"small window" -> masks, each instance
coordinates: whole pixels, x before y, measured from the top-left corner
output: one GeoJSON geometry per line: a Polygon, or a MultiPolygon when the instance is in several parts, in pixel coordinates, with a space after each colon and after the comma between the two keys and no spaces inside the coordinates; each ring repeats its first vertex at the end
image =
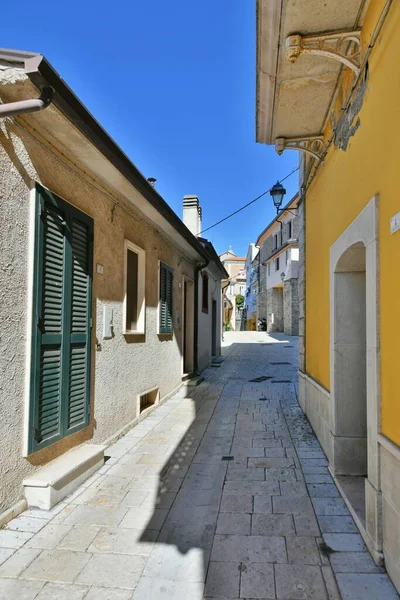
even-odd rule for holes
{"type": "Polygon", "coordinates": [[[267,266],[267,272],[269,277],[271,273],[269,272],[271,271],[270,266],[271,266],[269,262],[267,266]]]}
{"type": "Polygon", "coordinates": [[[140,395],[138,399],[138,403],[139,413],[141,413],[145,410],[156,404],[158,404],[159,400],[159,388],[155,388],[151,390],[140,395]]]}
{"type": "Polygon", "coordinates": [[[279,266],[279,261],[280,263],[279,256],[275,261],[275,271],[278,271],[280,267],[279,266]]]}
{"type": "Polygon", "coordinates": [[[172,315],[173,297],[173,269],[164,263],[160,262],[160,285],[159,308],[159,334],[173,334],[173,319],[172,315]]]}
{"type": "Polygon", "coordinates": [[[125,274],[124,292],[123,329],[124,334],[145,334],[145,251],[127,240],[125,240],[125,264],[124,268],[125,274]]]}
{"type": "Polygon", "coordinates": [[[234,295],[235,290],[235,286],[234,284],[230,284],[229,289],[229,293],[230,295],[234,295]]]}
{"type": "Polygon", "coordinates": [[[292,220],[289,220],[287,224],[287,231],[288,239],[291,239],[292,237],[292,220]]]}
{"type": "Polygon", "coordinates": [[[274,236],[274,249],[277,249],[278,247],[278,236],[276,233],[274,236]]]}
{"type": "Polygon", "coordinates": [[[209,292],[208,294],[209,286],[209,279],[207,273],[202,273],[202,312],[207,313],[208,313],[208,300],[209,292]]]}

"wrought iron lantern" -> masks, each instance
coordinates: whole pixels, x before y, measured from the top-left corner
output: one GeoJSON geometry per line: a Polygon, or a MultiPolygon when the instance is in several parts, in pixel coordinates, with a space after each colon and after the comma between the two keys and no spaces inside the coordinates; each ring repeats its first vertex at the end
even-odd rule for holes
{"type": "Polygon", "coordinates": [[[286,190],[279,181],[271,188],[270,193],[278,214],[286,192],[286,190]]]}

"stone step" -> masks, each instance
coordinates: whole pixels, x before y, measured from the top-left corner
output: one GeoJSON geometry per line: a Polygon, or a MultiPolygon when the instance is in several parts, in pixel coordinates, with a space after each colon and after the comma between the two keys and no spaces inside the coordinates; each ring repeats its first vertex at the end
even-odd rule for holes
{"type": "Polygon", "coordinates": [[[106,446],[100,445],[85,444],[73,449],[42,467],[23,481],[25,498],[29,507],[36,507],[45,510],[49,510],[56,504],[72,492],[83,482],[87,479],[104,464],[104,451],[106,446]]]}

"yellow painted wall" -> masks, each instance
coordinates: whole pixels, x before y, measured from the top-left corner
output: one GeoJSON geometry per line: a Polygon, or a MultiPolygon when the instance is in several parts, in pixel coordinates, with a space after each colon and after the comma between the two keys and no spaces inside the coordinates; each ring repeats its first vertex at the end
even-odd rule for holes
{"type": "MultiPolygon", "coordinates": [[[[330,310],[329,281],[330,247],[375,194],[379,193],[379,238],[381,365],[382,433],[400,445],[400,389],[399,385],[400,357],[400,232],[390,236],[390,217],[400,210],[400,81],[400,2],[395,0],[369,59],[369,79],[362,109],[359,114],[361,125],[345,151],[332,147],[307,192],[306,206],[306,369],[308,374],[329,390],[330,386],[329,346],[330,342],[330,310]]],[[[364,21],[363,46],[369,43],[376,21],[384,4],[383,0],[373,0],[364,21]]],[[[348,74],[343,84],[347,88],[350,80],[348,74]]]]}

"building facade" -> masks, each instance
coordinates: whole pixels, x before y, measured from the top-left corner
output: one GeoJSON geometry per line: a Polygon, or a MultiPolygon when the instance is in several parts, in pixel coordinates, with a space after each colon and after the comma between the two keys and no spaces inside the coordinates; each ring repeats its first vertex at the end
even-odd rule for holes
{"type": "MultiPolygon", "coordinates": [[[[97,446],[102,450],[180,388],[184,376],[210,361],[213,352],[220,352],[218,325],[215,330],[216,339],[213,347],[210,326],[203,345],[196,316],[196,284],[200,266],[210,262],[210,252],[188,229],[85,108],[43,56],[13,51],[0,51],[0,93],[3,109],[14,110],[16,102],[38,98],[38,90],[51,88],[51,102],[40,110],[1,119],[0,162],[1,183],[0,282],[1,371],[0,402],[2,416],[0,430],[4,451],[0,456],[0,513],[14,506],[0,521],[23,509],[23,481],[30,480],[50,462],[74,448],[68,477],[86,467],[79,449],[97,446]]],[[[213,307],[212,285],[206,300],[213,307]]]]}
{"type": "Polygon", "coordinates": [[[279,154],[289,148],[300,150],[300,185],[301,195],[299,216],[300,402],[308,416],[329,460],[331,470],[369,548],[378,564],[384,563],[396,587],[400,589],[400,409],[397,374],[400,325],[396,320],[400,285],[397,266],[400,258],[398,151],[394,141],[400,128],[398,105],[400,79],[396,76],[400,41],[400,6],[398,2],[382,1],[340,0],[315,7],[314,2],[304,1],[300,12],[291,2],[258,0],[257,87],[257,141],[275,145],[279,154]]]}
{"type": "Polygon", "coordinates": [[[213,358],[221,355],[222,323],[222,286],[220,282],[228,280],[228,274],[221,262],[212,244],[198,233],[202,231],[202,210],[197,195],[185,195],[183,201],[183,222],[203,246],[207,259],[197,266],[197,282],[195,291],[197,298],[197,316],[195,315],[198,324],[196,344],[197,352],[195,363],[196,371],[201,371],[210,365],[213,358]]]}
{"type": "Polygon", "coordinates": [[[266,319],[267,332],[283,332],[288,335],[299,335],[298,274],[299,253],[298,244],[298,218],[297,214],[298,196],[297,194],[286,206],[284,211],[267,226],[257,239],[256,245],[260,247],[260,273],[259,277],[260,283],[257,299],[257,309],[258,319],[266,319]]]}
{"type": "Polygon", "coordinates": [[[255,244],[250,244],[248,250],[246,260],[246,287],[244,307],[246,323],[246,330],[251,331],[257,331],[257,300],[259,276],[259,251],[255,244]]]}
{"type": "Polygon", "coordinates": [[[228,274],[228,279],[224,282],[223,305],[223,325],[225,329],[229,328],[233,330],[239,330],[244,327],[243,320],[243,309],[239,310],[236,304],[236,295],[244,296],[246,291],[246,257],[238,257],[230,247],[226,252],[219,256],[221,262],[228,274]]]}

